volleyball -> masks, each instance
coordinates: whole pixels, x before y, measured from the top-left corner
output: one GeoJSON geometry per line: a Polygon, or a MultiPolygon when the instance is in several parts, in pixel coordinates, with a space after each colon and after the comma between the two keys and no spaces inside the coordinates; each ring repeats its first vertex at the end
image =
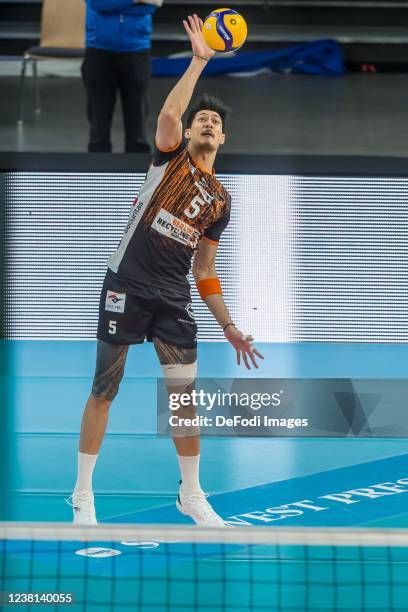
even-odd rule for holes
{"type": "Polygon", "coordinates": [[[206,42],[210,48],[219,53],[228,53],[239,49],[245,42],[247,35],[247,25],[245,19],[237,11],[227,8],[221,8],[213,11],[208,15],[204,22],[202,31],[206,42]]]}

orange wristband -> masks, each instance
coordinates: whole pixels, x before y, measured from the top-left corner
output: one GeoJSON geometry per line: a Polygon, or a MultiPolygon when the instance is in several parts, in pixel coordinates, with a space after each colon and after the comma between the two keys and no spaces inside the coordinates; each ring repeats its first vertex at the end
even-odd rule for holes
{"type": "Polygon", "coordinates": [[[203,279],[197,282],[197,288],[200,295],[203,300],[208,296],[214,294],[222,294],[221,286],[220,282],[218,278],[206,278],[208,279],[203,279]]]}

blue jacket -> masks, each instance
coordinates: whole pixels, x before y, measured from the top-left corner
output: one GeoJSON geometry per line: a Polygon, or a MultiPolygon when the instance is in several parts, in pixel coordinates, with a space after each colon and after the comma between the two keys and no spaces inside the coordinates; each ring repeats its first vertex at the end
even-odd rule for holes
{"type": "Polygon", "coordinates": [[[86,47],[115,51],[139,51],[151,47],[152,15],[156,11],[156,6],[140,3],[134,4],[133,0],[85,0],[87,5],[86,18],[86,47]]]}

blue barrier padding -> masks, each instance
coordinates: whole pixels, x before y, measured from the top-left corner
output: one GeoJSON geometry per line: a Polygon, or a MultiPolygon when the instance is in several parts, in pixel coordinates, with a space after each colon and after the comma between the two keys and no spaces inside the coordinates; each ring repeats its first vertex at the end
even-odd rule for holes
{"type": "MultiPolygon", "coordinates": [[[[303,44],[273,51],[259,51],[239,52],[233,56],[215,56],[207,65],[204,71],[204,76],[210,76],[239,73],[255,73],[264,69],[280,73],[291,73],[331,76],[341,76],[345,71],[341,47],[336,41],[328,39],[303,44]]],[[[165,77],[172,76],[179,76],[183,74],[191,61],[191,57],[157,57],[152,60],[152,70],[153,76],[165,77]]]]}

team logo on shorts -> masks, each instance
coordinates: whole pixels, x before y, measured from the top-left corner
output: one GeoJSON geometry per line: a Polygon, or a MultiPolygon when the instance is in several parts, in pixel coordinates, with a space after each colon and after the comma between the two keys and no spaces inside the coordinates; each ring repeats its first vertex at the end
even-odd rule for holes
{"type": "Polygon", "coordinates": [[[125,309],[126,293],[119,293],[112,291],[108,290],[107,292],[105,304],[105,310],[107,311],[119,313],[124,313],[125,309]]]}
{"type": "Polygon", "coordinates": [[[195,320],[194,313],[192,306],[192,304],[190,301],[185,307],[186,311],[190,317],[191,318],[194,320],[195,320]]]}

